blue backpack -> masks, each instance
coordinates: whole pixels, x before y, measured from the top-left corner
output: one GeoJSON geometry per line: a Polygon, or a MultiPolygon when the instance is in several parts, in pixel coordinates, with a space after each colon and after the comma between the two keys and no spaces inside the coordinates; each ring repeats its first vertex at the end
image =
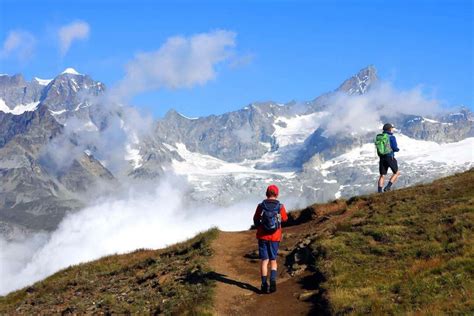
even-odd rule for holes
{"type": "Polygon", "coordinates": [[[276,205],[273,207],[264,201],[260,205],[262,209],[260,223],[265,231],[271,233],[275,232],[281,225],[281,216],[280,212],[281,206],[280,202],[277,201],[276,205]]]}

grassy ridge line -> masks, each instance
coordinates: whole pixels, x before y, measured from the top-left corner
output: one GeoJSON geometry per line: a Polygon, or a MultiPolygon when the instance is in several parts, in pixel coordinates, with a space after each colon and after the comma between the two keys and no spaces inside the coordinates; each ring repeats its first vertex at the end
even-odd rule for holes
{"type": "MultiPolygon", "coordinates": [[[[319,234],[308,247],[313,256],[314,269],[323,274],[325,280],[321,285],[333,314],[474,314],[473,290],[474,284],[474,169],[470,171],[436,181],[431,184],[417,186],[383,194],[358,197],[347,201],[346,214],[336,221],[329,220],[323,233],[319,234]]],[[[325,206],[313,205],[314,210],[325,206]]]]}
{"type": "Polygon", "coordinates": [[[68,314],[101,313],[127,314],[132,313],[148,314],[152,313],[179,314],[189,314],[204,313],[211,309],[214,283],[210,278],[201,277],[209,272],[208,260],[212,253],[210,242],[217,237],[217,229],[211,229],[189,240],[161,250],[137,250],[127,254],[107,256],[95,261],[69,267],[31,286],[0,298],[0,314],[46,314],[61,313],[68,314]]]}
{"type": "MultiPolygon", "coordinates": [[[[474,311],[473,295],[474,253],[474,169],[470,171],[427,184],[382,194],[356,197],[325,204],[316,204],[302,211],[290,213],[289,225],[305,224],[297,234],[304,242],[287,256],[288,268],[296,261],[307,265],[323,277],[319,292],[312,297],[316,306],[323,296],[333,314],[440,314],[451,313],[468,314],[474,311]],[[300,254],[297,260],[293,252],[300,254]]],[[[138,250],[129,254],[110,256],[88,263],[70,267],[30,287],[0,298],[0,313],[42,314],[61,313],[130,313],[200,314],[211,311],[213,283],[207,260],[212,254],[210,243],[217,235],[217,230],[213,229],[183,243],[161,250],[138,250]]]]}

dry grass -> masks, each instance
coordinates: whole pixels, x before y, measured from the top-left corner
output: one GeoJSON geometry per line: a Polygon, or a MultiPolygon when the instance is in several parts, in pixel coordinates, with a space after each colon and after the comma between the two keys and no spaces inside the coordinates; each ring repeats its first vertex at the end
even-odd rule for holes
{"type": "Polygon", "coordinates": [[[321,285],[330,306],[330,311],[335,314],[444,314],[449,313],[474,314],[474,302],[473,298],[474,280],[474,169],[464,173],[436,181],[431,184],[417,186],[388,193],[354,198],[348,201],[336,202],[324,205],[312,205],[313,211],[329,218],[322,225],[314,226],[316,237],[310,245],[314,258],[313,269],[324,275],[325,280],[321,285]]]}
{"type": "Polygon", "coordinates": [[[210,242],[217,236],[217,229],[212,229],[187,241],[162,250],[139,250],[126,254],[108,256],[92,262],[72,266],[57,273],[38,283],[0,298],[0,314],[81,314],[88,313],[111,314],[128,314],[132,313],[145,314],[190,314],[205,313],[212,306],[212,294],[214,282],[205,276],[209,269],[207,262],[212,253],[210,242]]]}

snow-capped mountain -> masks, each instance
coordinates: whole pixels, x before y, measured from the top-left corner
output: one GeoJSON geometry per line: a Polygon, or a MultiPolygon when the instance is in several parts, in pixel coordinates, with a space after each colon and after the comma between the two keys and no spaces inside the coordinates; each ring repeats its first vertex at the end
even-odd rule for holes
{"type": "MultiPolygon", "coordinates": [[[[369,66],[343,82],[337,89],[307,102],[282,104],[274,102],[252,103],[239,110],[223,114],[197,118],[189,118],[173,110],[145,131],[137,129],[133,113],[125,106],[112,103],[106,96],[107,90],[104,84],[70,68],[52,79],[34,79],[27,81],[20,75],[0,75],[0,232],[10,236],[17,230],[53,230],[67,213],[82,207],[101,195],[119,190],[122,186],[147,181],[156,181],[169,171],[188,180],[192,198],[219,204],[227,204],[233,201],[261,197],[263,188],[270,183],[277,183],[290,206],[300,205],[373,191],[377,174],[377,159],[372,143],[375,130],[371,129],[356,133],[328,133],[329,123],[336,119],[330,103],[339,95],[350,97],[363,96],[377,87],[378,81],[375,67],[369,66]]],[[[397,127],[401,152],[397,155],[403,175],[398,185],[408,185],[474,167],[473,149],[474,125],[473,114],[466,107],[458,111],[425,117],[410,112],[380,118],[380,123],[391,120],[397,127]]]]}

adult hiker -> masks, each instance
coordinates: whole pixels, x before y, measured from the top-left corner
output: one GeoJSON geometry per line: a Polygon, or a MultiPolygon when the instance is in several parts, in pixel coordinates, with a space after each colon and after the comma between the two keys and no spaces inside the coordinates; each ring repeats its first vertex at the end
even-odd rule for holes
{"type": "Polygon", "coordinates": [[[282,236],[282,232],[281,223],[287,221],[288,217],[284,205],[277,200],[280,191],[276,185],[269,185],[266,191],[266,195],[267,199],[263,200],[257,207],[256,211],[253,218],[254,223],[257,228],[257,232],[256,236],[258,240],[259,257],[261,261],[260,271],[261,273],[261,293],[272,293],[276,291],[277,263],[277,257],[279,246],[282,236]],[[268,286],[267,279],[269,262],[270,264],[270,286],[268,286]]]}
{"type": "Polygon", "coordinates": [[[394,152],[398,152],[399,150],[395,136],[393,135],[394,127],[391,123],[387,123],[383,125],[383,132],[377,135],[375,139],[375,145],[377,149],[377,153],[380,159],[379,164],[379,170],[380,176],[378,182],[378,192],[380,193],[390,191],[392,186],[397,180],[400,174],[397,161],[394,156],[394,152]],[[384,189],[384,176],[387,174],[389,167],[392,171],[392,175],[388,183],[384,189]]]}

